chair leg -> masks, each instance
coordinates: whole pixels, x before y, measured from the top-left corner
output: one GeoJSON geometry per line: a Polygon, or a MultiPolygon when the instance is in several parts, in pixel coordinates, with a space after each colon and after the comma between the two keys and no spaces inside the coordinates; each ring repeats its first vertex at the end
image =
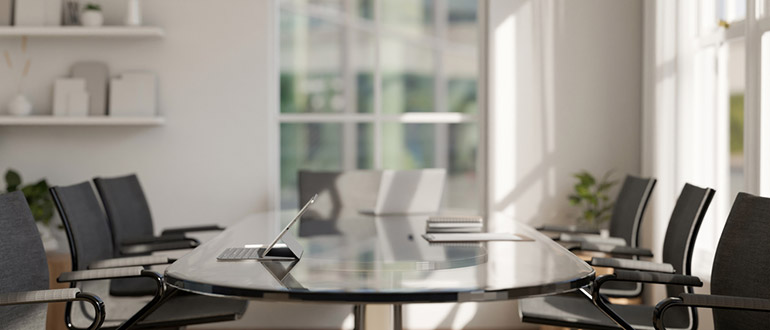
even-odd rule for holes
{"type": "Polygon", "coordinates": [[[354,305],[353,311],[354,317],[354,329],[357,330],[364,330],[365,328],[365,317],[366,309],[364,304],[356,304],[358,305],[354,305]]]}
{"type": "Polygon", "coordinates": [[[393,306],[393,310],[392,329],[395,330],[402,330],[403,325],[402,322],[402,305],[398,304],[394,304],[393,306]]]}

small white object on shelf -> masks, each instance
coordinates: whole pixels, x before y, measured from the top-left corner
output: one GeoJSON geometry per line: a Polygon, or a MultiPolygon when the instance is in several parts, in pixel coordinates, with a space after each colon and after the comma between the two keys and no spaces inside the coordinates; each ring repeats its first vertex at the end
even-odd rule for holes
{"type": "Polygon", "coordinates": [[[57,79],[54,84],[54,93],[53,116],[67,116],[70,112],[68,108],[69,100],[71,93],[85,92],[85,80],[77,78],[63,78],[61,79],[57,79]]]}
{"type": "Polygon", "coordinates": [[[62,17],[63,5],[62,0],[45,0],[45,26],[60,26],[62,23],[62,17]]]}
{"type": "Polygon", "coordinates": [[[81,24],[86,27],[99,27],[103,25],[104,19],[102,12],[99,10],[85,10],[81,13],[80,18],[81,24]]]}
{"type": "Polygon", "coordinates": [[[84,117],[88,116],[89,104],[89,94],[83,90],[79,92],[74,92],[69,94],[67,108],[69,116],[76,117],[84,117]]]}
{"type": "Polygon", "coordinates": [[[140,26],[142,22],[141,14],[141,10],[139,0],[127,0],[127,8],[125,22],[126,26],[140,26]]]}
{"type": "Polygon", "coordinates": [[[14,25],[21,26],[43,26],[46,22],[46,0],[18,0],[14,2],[14,25]]]}
{"type": "Polygon", "coordinates": [[[27,116],[23,117],[7,116],[0,116],[0,126],[159,126],[165,123],[164,117],[149,117],[145,118],[135,117],[116,118],[110,117],[65,117],[43,116],[27,116]]]}
{"type": "Polygon", "coordinates": [[[73,64],[72,69],[72,77],[84,79],[86,83],[86,90],[89,95],[89,103],[88,110],[90,116],[106,116],[107,114],[109,71],[107,63],[96,61],[84,61],[73,64]]]}
{"type": "Polygon", "coordinates": [[[32,106],[30,102],[24,94],[18,93],[8,104],[8,113],[15,116],[26,116],[30,115],[32,110],[32,106]]]}

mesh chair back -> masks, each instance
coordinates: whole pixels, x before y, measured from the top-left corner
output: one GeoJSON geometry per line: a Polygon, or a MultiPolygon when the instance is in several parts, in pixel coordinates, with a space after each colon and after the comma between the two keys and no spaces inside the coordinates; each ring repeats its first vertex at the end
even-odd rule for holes
{"type": "MultiPolygon", "coordinates": [[[[662,255],[663,262],[673,265],[677,274],[691,275],[691,264],[693,249],[700,226],[712,199],[715,191],[709,188],[702,188],[689,184],[685,184],[672,213],[667,229],[663,246],[662,255]]],[[[667,286],[668,297],[677,296],[686,290],[683,286],[667,286]]],[[[692,292],[690,287],[687,292],[692,292]]]]}
{"type": "Polygon", "coordinates": [[[638,247],[638,237],[642,219],[649,199],[657,180],[649,178],[640,178],[632,176],[626,176],[613,208],[609,226],[610,236],[617,237],[625,239],[629,246],[638,247]]]}
{"type": "MultiPolygon", "coordinates": [[[[770,299],[770,287],[766,282],[770,273],[770,214],[770,198],[765,198],[743,193],[739,193],[736,198],[723,230],[716,252],[711,277],[711,293],[717,295],[727,295],[757,298],[770,299]]],[[[716,329],[766,329],[770,320],[768,313],[722,309],[713,309],[714,324],[716,329]]]]}
{"type": "MultiPolygon", "coordinates": [[[[23,193],[18,191],[0,195],[0,293],[40,290],[49,289],[48,269],[45,252],[34,220],[23,193]]],[[[32,304],[27,305],[6,306],[0,307],[0,328],[7,329],[45,329],[47,304],[32,304]]]]}
{"type": "Polygon", "coordinates": [[[152,236],[154,233],[153,222],[148,204],[137,176],[133,174],[125,176],[113,178],[96,178],[93,180],[101,198],[102,202],[112,229],[113,240],[117,247],[123,242],[129,240],[152,236]]]}
{"type": "Polygon", "coordinates": [[[374,210],[381,179],[381,171],[359,171],[327,172],[299,171],[299,207],[305,204],[314,194],[318,193],[319,197],[313,207],[306,212],[304,218],[318,220],[333,220],[358,216],[360,210],[374,210]]]}
{"type": "Polygon", "coordinates": [[[87,181],[76,185],[51,188],[51,192],[65,228],[70,246],[73,270],[82,270],[87,269],[88,265],[98,260],[113,258],[113,243],[107,220],[100,206],[97,198],[89,182],[87,181]]]}
{"type": "MultiPolygon", "coordinates": [[[[692,254],[698,231],[712,199],[715,191],[709,188],[702,188],[689,184],[685,184],[675,206],[669,221],[665,237],[662,254],[663,262],[673,265],[677,274],[691,275],[692,254]]],[[[697,312],[696,308],[674,307],[665,315],[665,321],[669,324],[677,324],[687,319],[691,329],[697,327],[697,312]]],[[[692,293],[692,288],[675,285],[667,285],[667,295],[671,297],[685,292],[692,293]]]]}

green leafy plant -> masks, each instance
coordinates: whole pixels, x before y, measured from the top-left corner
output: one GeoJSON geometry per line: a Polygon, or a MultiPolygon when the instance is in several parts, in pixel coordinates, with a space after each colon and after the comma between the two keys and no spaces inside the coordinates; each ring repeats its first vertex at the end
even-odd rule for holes
{"type": "Polygon", "coordinates": [[[574,192],[568,196],[570,203],[581,208],[581,212],[579,220],[590,226],[597,228],[610,219],[611,215],[611,211],[614,203],[609,197],[608,192],[618,182],[611,179],[612,171],[608,171],[599,181],[587,171],[584,170],[573,175],[578,181],[574,187],[574,192]]]}
{"type": "Polygon", "coordinates": [[[84,10],[97,11],[101,11],[101,6],[97,4],[93,3],[87,3],[84,9],[84,10]]]}
{"type": "Polygon", "coordinates": [[[29,205],[35,220],[41,222],[48,227],[50,221],[53,216],[54,209],[54,205],[49,192],[49,186],[46,180],[43,179],[35,183],[22,186],[22,179],[18,172],[10,168],[5,174],[6,188],[7,192],[12,192],[21,190],[25,197],[29,205]]]}

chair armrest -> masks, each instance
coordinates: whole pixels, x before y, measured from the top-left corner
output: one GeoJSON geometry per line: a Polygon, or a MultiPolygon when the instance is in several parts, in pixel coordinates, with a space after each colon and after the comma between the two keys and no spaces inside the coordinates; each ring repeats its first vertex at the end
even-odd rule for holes
{"type": "Polygon", "coordinates": [[[161,242],[137,244],[123,245],[119,248],[122,255],[130,255],[145,254],[158,251],[163,251],[195,248],[199,245],[197,241],[192,239],[187,239],[183,240],[178,240],[161,242]]]}
{"type": "Polygon", "coordinates": [[[145,271],[143,267],[139,266],[134,267],[111,268],[88,270],[84,270],[68,272],[63,273],[57,278],[57,282],[61,283],[66,282],[72,282],[88,280],[96,280],[135,277],[141,277],[145,271]]]}
{"type": "Polygon", "coordinates": [[[97,261],[88,266],[89,269],[118,268],[120,267],[141,266],[146,266],[168,264],[175,260],[164,256],[139,256],[137,257],[130,257],[109,259],[97,261]]]}
{"type": "Polygon", "coordinates": [[[609,267],[617,269],[635,270],[662,273],[675,273],[675,269],[671,264],[627,259],[605,258],[601,258],[593,257],[590,262],[591,266],[604,267],[609,267]]]}
{"type": "Polygon", "coordinates": [[[39,303],[72,301],[76,298],[78,293],[80,293],[80,289],[76,288],[69,288],[65,289],[38,290],[34,291],[11,292],[0,294],[0,306],[22,304],[39,303]]]}
{"type": "Polygon", "coordinates": [[[611,305],[600,293],[600,289],[603,284],[609,281],[618,281],[665,284],[692,286],[701,287],[703,284],[698,277],[685,275],[662,273],[641,271],[615,270],[614,274],[610,274],[599,276],[594,282],[594,286],[591,298],[594,304],[608,317],[623,329],[634,329],[631,325],[612,309],[611,305]]]}
{"type": "Polygon", "coordinates": [[[576,226],[577,225],[543,225],[535,228],[539,231],[546,231],[566,233],[572,233],[593,234],[599,234],[599,230],[592,228],[576,226]]]}
{"type": "Polygon", "coordinates": [[[212,231],[220,231],[226,229],[216,225],[203,225],[201,226],[197,226],[181,227],[166,229],[162,231],[162,236],[179,234],[183,234],[189,232],[212,231]]]}
{"type": "Polygon", "coordinates": [[[0,294],[0,306],[26,304],[47,303],[77,301],[84,301],[88,302],[94,307],[95,315],[93,322],[87,329],[91,330],[100,328],[104,321],[105,315],[104,303],[99,297],[91,294],[82,292],[77,288],[68,288],[64,289],[57,289],[15,292],[11,292],[0,294]]]}
{"type": "Polygon", "coordinates": [[[770,299],[717,295],[707,295],[683,293],[676,297],[669,297],[659,302],[655,307],[653,314],[653,323],[656,329],[662,330],[666,329],[663,320],[664,313],[671,307],[682,306],[740,310],[759,311],[770,312],[770,299]]]}
{"type": "Polygon", "coordinates": [[[569,248],[572,251],[582,251],[601,252],[614,255],[621,256],[653,257],[653,253],[649,249],[639,248],[609,244],[583,242],[569,248]]]}
{"type": "Polygon", "coordinates": [[[595,282],[597,286],[597,290],[604,283],[608,281],[616,281],[633,282],[659,284],[665,284],[691,286],[700,287],[704,285],[698,277],[694,276],[643,271],[616,270],[613,274],[599,276],[595,282]]]}
{"type": "Polygon", "coordinates": [[[718,308],[763,311],[770,311],[770,299],[719,295],[712,295],[694,294],[682,293],[679,297],[681,298],[683,303],[688,306],[703,307],[718,308]]]}
{"type": "Polygon", "coordinates": [[[89,270],[85,270],[62,273],[57,280],[57,282],[70,282],[90,280],[100,280],[122,278],[149,277],[153,279],[157,287],[154,297],[148,302],[138,311],[121,325],[118,329],[130,329],[143,319],[151,312],[155,310],[164,297],[166,288],[163,279],[160,274],[150,270],[146,270],[140,266],[135,267],[111,268],[89,270]]]}
{"type": "Polygon", "coordinates": [[[627,246],[627,242],[623,238],[611,237],[603,237],[599,235],[579,234],[573,234],[561,233],[559,240],[565,242],[573,242],[588,243],[601,244],[621,246],[627,246]]]}

